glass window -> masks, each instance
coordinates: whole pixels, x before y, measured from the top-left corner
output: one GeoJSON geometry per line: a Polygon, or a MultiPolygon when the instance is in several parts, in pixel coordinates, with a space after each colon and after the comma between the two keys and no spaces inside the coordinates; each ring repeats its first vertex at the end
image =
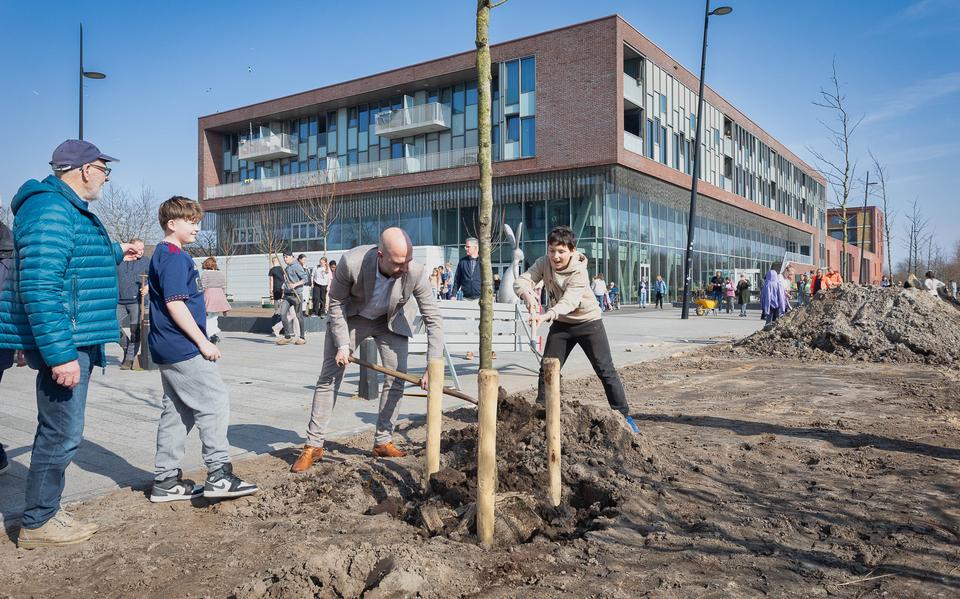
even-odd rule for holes
{"type": "Polygon", "coordinates": [[[474,105],[478,104],[478,99],[477,82],[473,81],[466,84],[466,105],[474,105]]]}
{"type": "Polygon", "coordinates": [[[403,146],[402,141],[398,140],[392,142],[391,147],[391,159],[402,158],[403,156],[403,146]]]}
{"type": "Polygon", "coordinates": [[[472,148],[479,146],[478,130],[475,129],[466,131],[465,138],[465,147],[472,148]]]}
{"type": "Polygon", "coordinates": [[[455,86],[453,94],[453,102],[452,107],[454,115],[463,113],[465,108],[465,87],[462,83],[455,86]]]}
{"type": "Polygon", "coordinates": [[[660,103],[660,109],[661,113],[666,113],[667,111],[667,99],[665,95],[661,94],[659,95],[660,103]]]}
{"type": "Polygon", "coordinates": [[[491,132],[492,160],[496,161],[500,159],[500,145],[499,134],[500,128],[498,125],[494,125],[491,132]]]}
{"type": "Polygon", "coordinates": [[[570,226],[570,208],[568,199],[560,199],[558,200],[550,200],[548,203],[548,219],[547,228],[549,230],[557,226],[570,226]]]}
{"type": "Polygon", "coordinates": [[[509,105],[519,104],[519,93],[520,89],[519,82],[519,61],[515,60],[506,62],[506,104],[509,105]]]}
{"type": "Polygon", "coordinates": [[[545,206],[543,201],[524,202],[524,226],[526,230],[524,235],[529,241],[538,240],[544,240],[546,237],[546,221],[545,206]]]}
{"type": "Polygon", "coordinates": [[[507,118],[507,130],[506,143],[512,143],[520,140],[520,118],[517,116],[512,116],[507,118]]]}
{"type": "Polygon", "coordinates": [[[646,153],[648,158],[654,158],[654,125],[652,120],[647,119],[646,136],[646,141],[647,151],[646,153]]]}
{"type": "Polygon", "coordinates": [[[667,149],[667,132],[665,127],[661,127],[660,130],[659,141],[660,139],[660,160],[663,164],[667,165],[667,158],[668,154],[667,149]]]}
{"type": "Polygon", "coordinates": [[[477,129],[478,125],[478,107],[476,104],[472,105],[468,104],[466,108],[466,119],[465,128],[469,130],[470,129],[477,129]]]}
{"type": "Polygon", "coordinates": [[[316,117],[310,119],[309,124],[309,136],[316,136],[318,133],[318,122],[316,117]]]}
{"type": "Polygon", "coordinates": [[[521,60],[521,92],[524,93],[535,91],[535,61],[534,57],[529,57],[521,60]]]}
{"type": "Polygon", "coordinates": [[[522,118],[521,126],[522,130],[521,135],[522,145],[521,152],[521,156],[526,157],[535,156],[536,140],[536,121],[535,117],[522,118]]]}
{"type": "Polygon", "coordinates": [[[303,119],[299,121],[299,137],[301,141],[309,136],[308,129],[309,125],[307,119],[303,119]]]}
{"type": "Polygon", "coordinates": [[[369,121],[367,106],[368,105],[364,104],[359,107],[359,131],[364,132],[368,131],[369,121]]]}

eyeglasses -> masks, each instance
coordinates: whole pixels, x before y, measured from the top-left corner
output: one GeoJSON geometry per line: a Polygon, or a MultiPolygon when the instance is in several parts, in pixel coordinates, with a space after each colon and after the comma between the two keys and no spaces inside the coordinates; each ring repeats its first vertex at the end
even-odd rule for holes
{"type": "Polygon", "coordinates": [[[104,174],[105,177],[109,177],[110,174],[112,170],[111,168],[102,166],[95,164],[88,164],[87,166],[101,170],[104,174]]]}

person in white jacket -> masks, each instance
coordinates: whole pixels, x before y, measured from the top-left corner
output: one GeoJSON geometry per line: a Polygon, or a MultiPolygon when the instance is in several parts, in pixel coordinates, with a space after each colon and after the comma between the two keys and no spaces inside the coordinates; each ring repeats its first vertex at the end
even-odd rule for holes
{"type": "MultiPolygon", "coordinates": [[[[633,432],[639,433],[638,427],[630,416],[623,386],[613,362],[608,339],[601,317],[600,309],[590,285],[587,257],[576,251],[576,238],[570,227],[560,226],[553,229],[548,236],[548,255],[538,258],[528,271],[521,275],[514,284],[515,291],[528,307],[534,331],[543,322],[552,322],[544,347],[543,358],[559,358],[561,367],[575,346],[581,347],[601,381],[610,406],[622,414],[633,432]],[[549,308],[542,314],[535,286],[542,281],[547,294],[549,308]]],[[[542,365],[539,375],[538,402],[543,403],[545,391],[542,365]]]]}

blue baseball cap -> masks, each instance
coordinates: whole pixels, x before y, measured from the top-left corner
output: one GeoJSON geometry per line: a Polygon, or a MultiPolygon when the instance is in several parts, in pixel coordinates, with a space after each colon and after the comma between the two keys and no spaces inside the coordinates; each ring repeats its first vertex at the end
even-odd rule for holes
{"type": "Polygon", "coordinates": [[[63,142],[54,150],[50,164],[55,171],[64,171],[73,169],[98,160],[106,162],[117,161],[117,159],[104,154],[93,144],[87,141],[71,139],[63,142]]]}

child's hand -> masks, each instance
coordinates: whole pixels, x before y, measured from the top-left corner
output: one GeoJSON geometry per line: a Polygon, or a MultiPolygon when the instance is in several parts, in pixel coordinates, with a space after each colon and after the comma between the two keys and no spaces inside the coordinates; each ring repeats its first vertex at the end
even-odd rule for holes
{"type": "Polygon", "coordinates": [[[221,358],[221,354],[217,346],[212,343],[208,340],[204,340],[199,346],[198,348],[205,359],[209,361],[216,361],[221,358]]]}

